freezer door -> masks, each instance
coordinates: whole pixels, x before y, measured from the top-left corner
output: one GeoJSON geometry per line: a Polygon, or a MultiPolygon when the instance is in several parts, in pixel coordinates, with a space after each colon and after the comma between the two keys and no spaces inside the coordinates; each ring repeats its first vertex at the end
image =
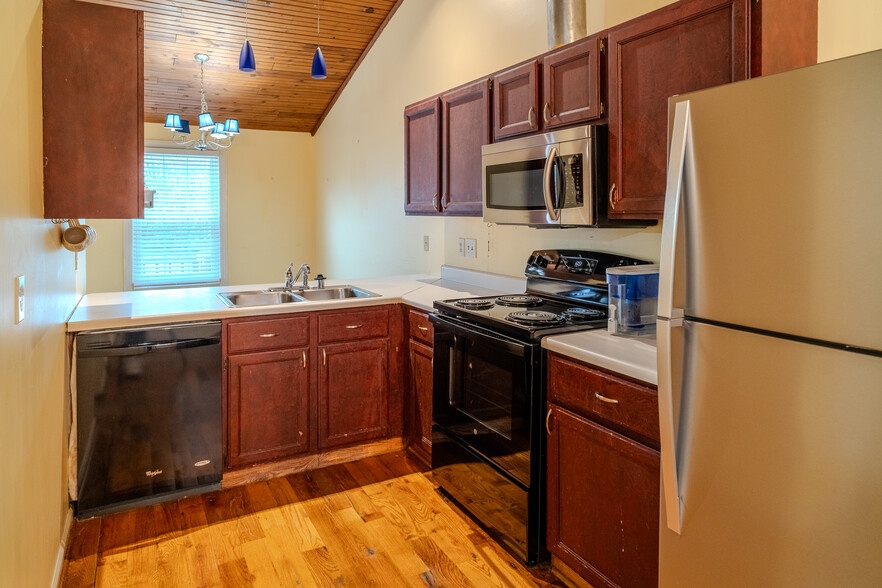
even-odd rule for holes
{"type": "MultiPolygon", "coordinates": [[[[760,78],[672,98],[670,106],[672,133],[681,128],[673,120],[676,103],[689,101],[690,148],[683,160],[684,172],[682,214],[685,266],[684,309],[688,316],[882,351],[882,312],[878,312],[882,288],[882,232],[878,226],[882,213],[882,116],[878,113],[882,98],[882,50],[777,75],[760,78]]],[[[665,233],[674,232],[677,223],[668,224],[666,210],[665,233]]],[[[665,205],[671,206],[670,191],[665,205]]]]}
{"type": "Polygon", "coordinates": [[[660,520],[660,586],[882,586],[882,425],[882,358],[687,321],[683,330],[683,393],[673,398],[678,415],[677,460],[683,510],[680,535],[668,529],[664,500],[660,520]]]}

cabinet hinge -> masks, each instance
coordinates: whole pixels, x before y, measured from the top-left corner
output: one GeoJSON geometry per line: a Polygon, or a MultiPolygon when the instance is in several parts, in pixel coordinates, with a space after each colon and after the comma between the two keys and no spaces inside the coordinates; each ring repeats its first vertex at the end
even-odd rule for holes
{"type": "Polygon", "coordinates": [[[606,49],[606,43],[605,39],[601,39],[599,42],[599,49],[600,53],[605,53],[606,49]]]}
{"type": "Polygon", "coordinates": [[[223,361],[223,369],[226,370],[228,369],[228,358],[225,357],[223,361]]]}
{"type": "Polygon", "coordinates": [[[488,91],[492,91],[493,87],[493,81],[494,80],[490,79],[488,81],[488,91]]]}
{"type": "Polygon", "coordinates": [[[601,116],[604,116],[605,114],[605,103],[602,101],[601,100],[599,111],[601,116]]]}

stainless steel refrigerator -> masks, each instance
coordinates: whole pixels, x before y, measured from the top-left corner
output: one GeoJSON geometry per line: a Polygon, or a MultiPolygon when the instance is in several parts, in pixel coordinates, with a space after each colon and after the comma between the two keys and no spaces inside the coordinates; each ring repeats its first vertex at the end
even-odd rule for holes
{"type": "Polygon", "coordinates": [[[882,50],[789,72],[675,97],[670,100],[669,168],[662,241],[658,333],[659,400],[663,489],[660,522],[659,586],[882,586],[882,50]]]}

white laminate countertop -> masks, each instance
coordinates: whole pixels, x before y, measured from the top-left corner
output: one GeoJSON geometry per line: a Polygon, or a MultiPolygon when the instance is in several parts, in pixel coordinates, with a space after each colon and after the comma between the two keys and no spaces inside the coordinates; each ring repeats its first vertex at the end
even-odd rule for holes
{"type": "Polygon", "coordinates": [[[524,279],[458,269],[454,272],[444,266],[440,275],[421,274],[348,280],[328,280],[325,286],[351,285],[376,293],[377,297],[321,301],[308,301],[288,304],[234,308],[227,307],[216,294],[220,292],[234,292],[260,290],[271,287],[280,287],[280,283],[136,291],[89,294],[83,297],[67,322],[67,332],[75,332],[87,330],[123,328],[169,323],[346,308],[403,302],[430,312],[434,300],[475,296],[485,296],[524,291],[524,279]]]}
{"type": "Polygon", "coordinates": [[[545,337],[542,341],[543,348],[635,379],[653,385],[657,385],[656,347],[654,337],[642,337],[636,338],[616,336],[603,329],[601,329],[545,337]]]}

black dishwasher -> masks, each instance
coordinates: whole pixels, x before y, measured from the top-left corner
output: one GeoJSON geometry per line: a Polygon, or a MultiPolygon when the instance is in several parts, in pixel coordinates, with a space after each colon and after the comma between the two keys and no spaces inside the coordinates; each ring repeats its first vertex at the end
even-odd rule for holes
{"type": "Polygon", "coordinates": [[[76,335],[77,515],[83,518],[219,488],[222,474],[222,428],[221,379],[222,373],[221,322],[213,321],[141,328],[82,332],[76,335]]]}

